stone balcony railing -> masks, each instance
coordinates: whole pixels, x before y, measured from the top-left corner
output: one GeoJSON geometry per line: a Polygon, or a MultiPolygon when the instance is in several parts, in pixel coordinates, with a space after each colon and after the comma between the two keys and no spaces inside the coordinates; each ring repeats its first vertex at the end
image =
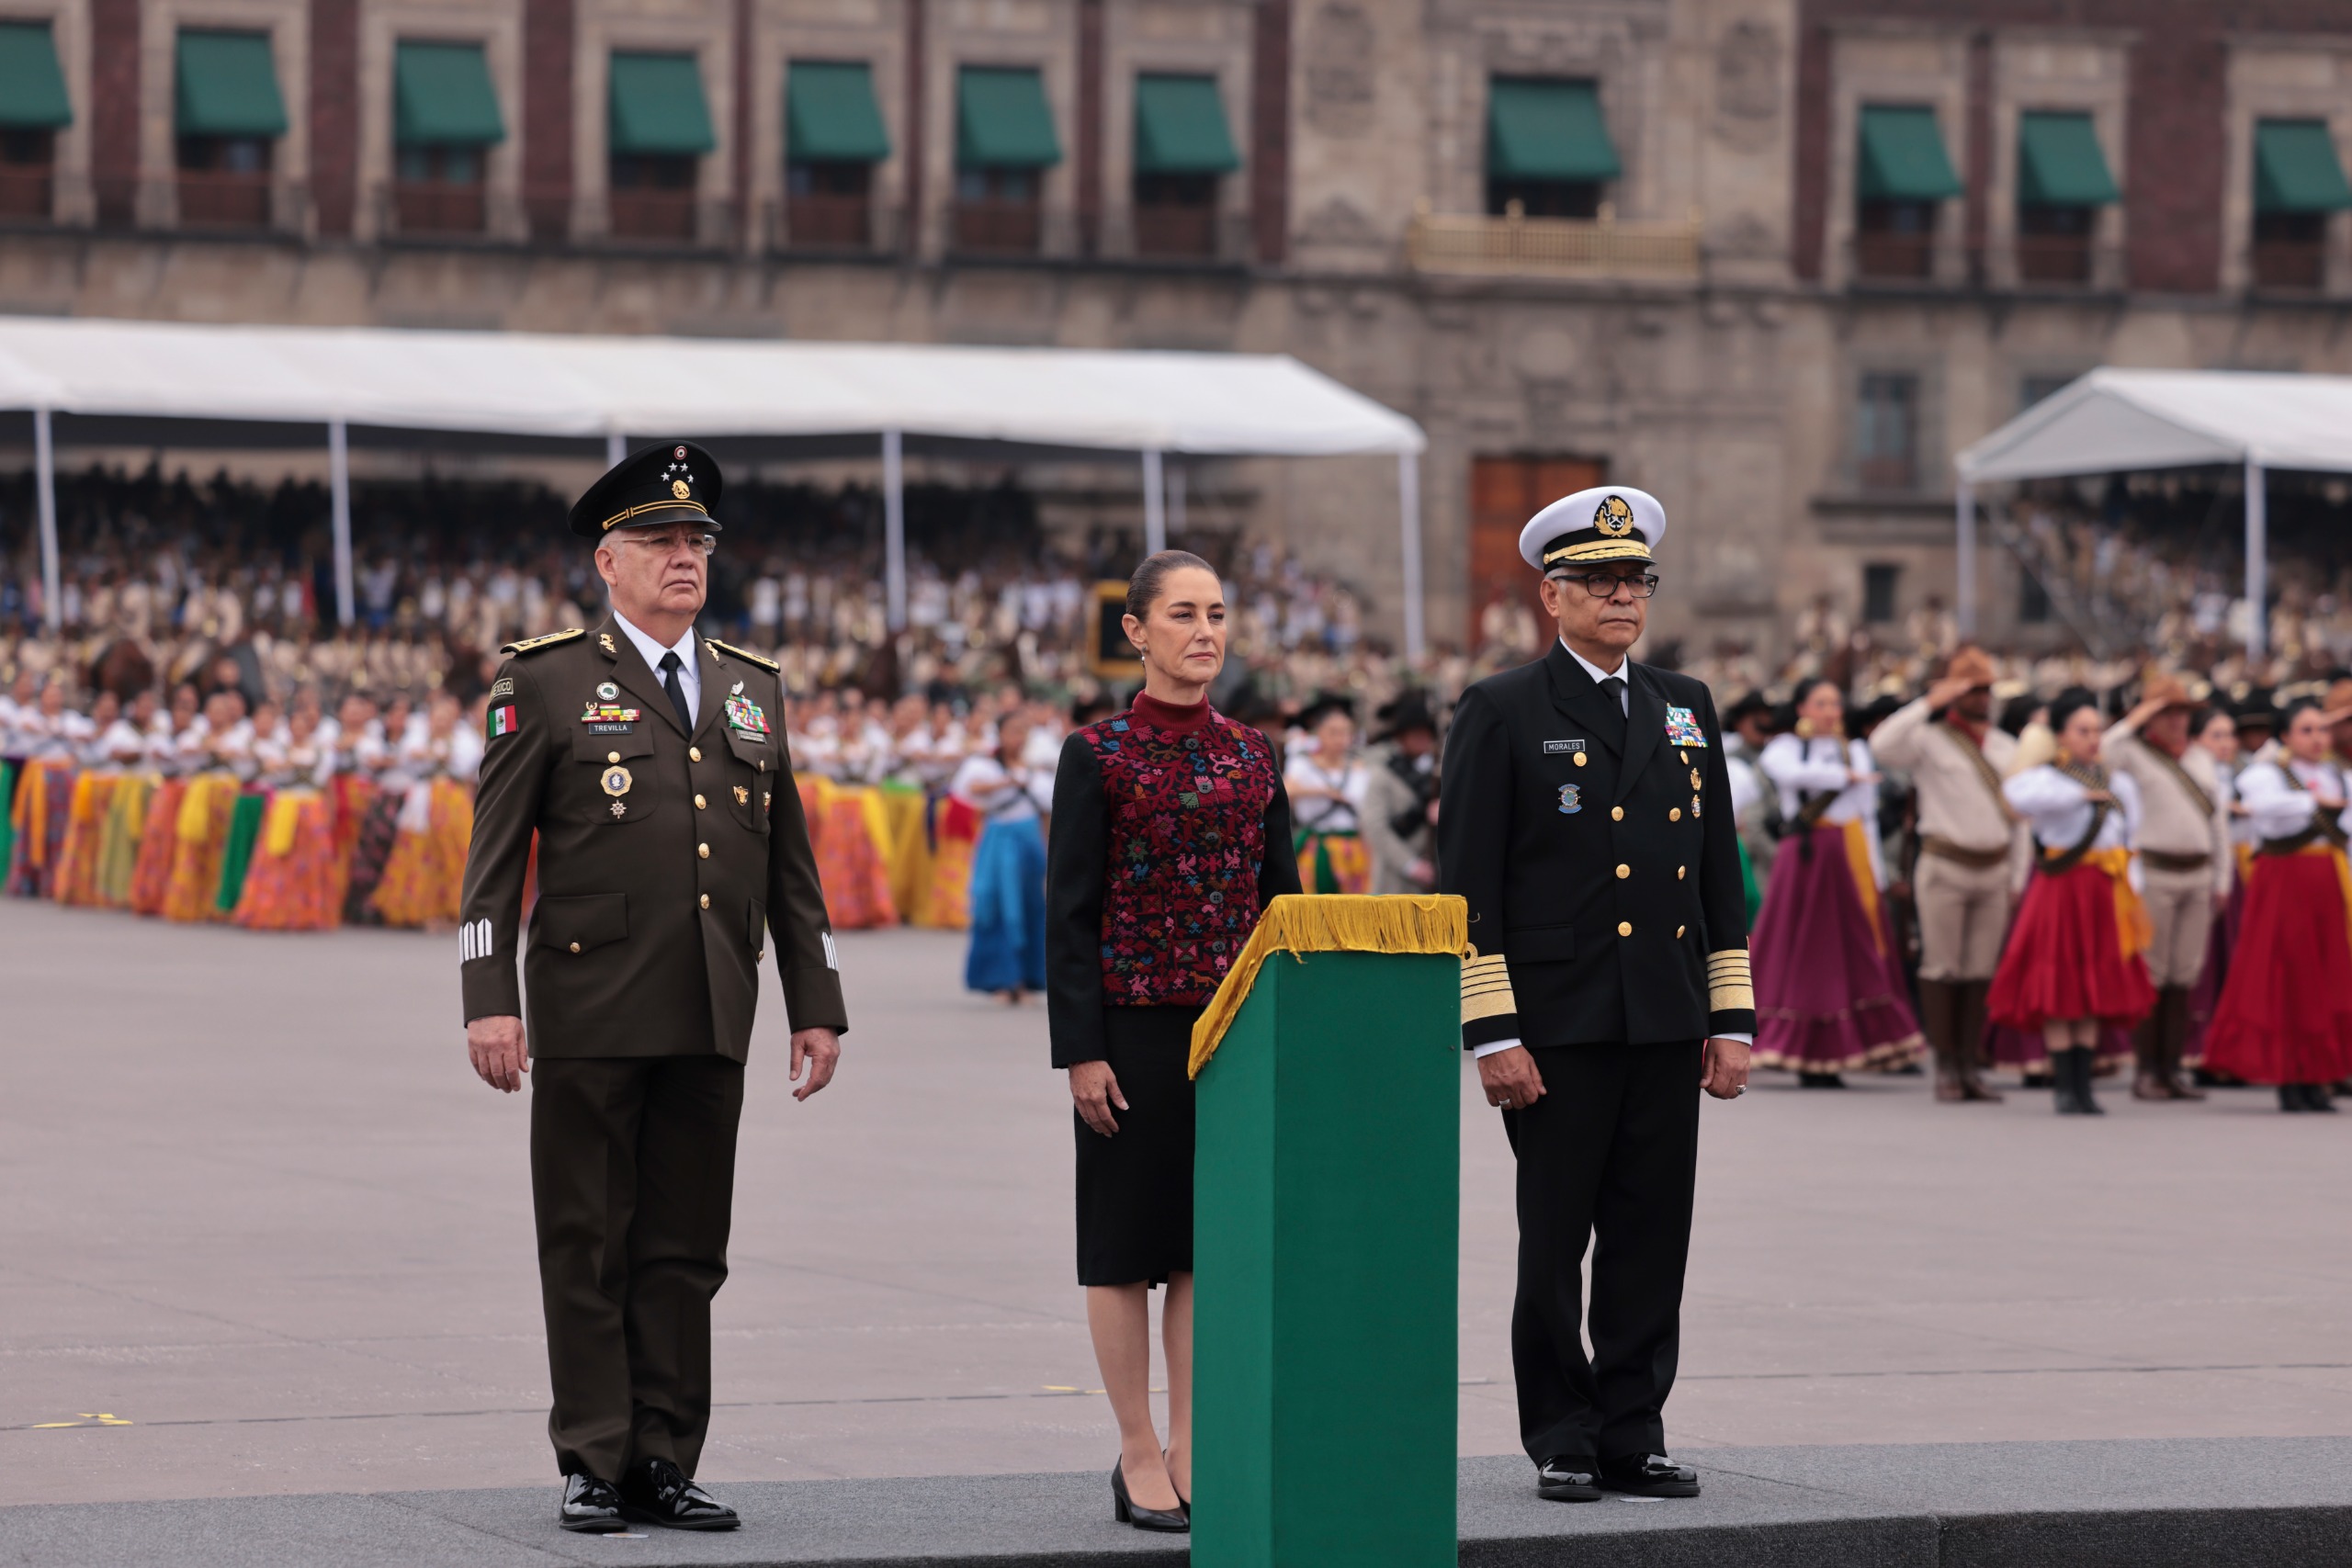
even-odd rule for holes
{"type": "Polygon", "coordinates": [[[1605,206],[1597,219],[1525,218],[1514,201],[1506,215],[1434,214],[1424,207],[1417,211],[1407,231],[1407,259],[1412,269],[1427,273],[1544,277],[1695,281],[1701,274],[1702,221],[1696,208],[1682,221],[1621,221],[1605,206]]]}

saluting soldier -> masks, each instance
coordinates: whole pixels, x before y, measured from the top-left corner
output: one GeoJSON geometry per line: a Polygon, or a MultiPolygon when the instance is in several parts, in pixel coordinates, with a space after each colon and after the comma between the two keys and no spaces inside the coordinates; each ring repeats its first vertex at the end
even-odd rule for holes
{"type": "Polygon", "coordinates": [[[2024,874],[2029,837],[2001,787],[2016,755],[2017,741],[1991,722],[1995,666],[1982,649],[1962,646],[1923,696],[1893,713],[1871,735],[1871,749],[1880,762],[1910,773],[1917,802],[1918,858],[1912,878],[1921,945],[1918,978],[1920,1021],[1937,1062],[1936,1099],[1948,1102],[1997,1101],[2003,1097],[1982,1080],[1987,999],[2013,910],[2013,888],[2024,874]]]}
{"type": "Polygon", "coordinates": [[[2134,1039],[2139,1062],[2132,1096],[2143,1100],[2203,1100],[2205,1095],[2184,1081],[2181,1071],[2190,1028],[2190,995],[2206,964],[2212,925],[2229,895],[2235,871],[2225,792],[2212,754],[2189,739],[2189,722],[2196,702],[2178,677],[2159,671],[2146,681],[2141,704],[2104,733],[2101,760],[2113,771],[2134,779],[2142,804],[2133,836],[2153,934],[2144,954],[2157,1002],[2134,1039]]]}
{"type": "Polygon", "coordinates": [[[1464,693],[1447,739],[1439,816],[1441,888],[1466,898],[1473,953],[1463,968],[1463,1036],[1516,1155],[1520,1252],[1512,1346],[1522,1438],[1545,1499],[1592,1501],[1606,1488],[1643,1496],[1695,1496],[1697,1474],[1667,1458],[1661,1412],[1675,1375],[1695,1179],[1699,1089],[1724,1100],[1745,1092],[1756,1020],[1741,875],[1721,731],[1707,688],[1694,679],[1630,661],[1658,581],[1651,567],[1667,519],[1656,499],[1632,488],[1602,486],[1553,502],[1524,526],[1520,543],[1559,636],[1542,660],[1487,678],[1464,693]],[[1589,1360],[1580,1341],[1580,1259],[1596,1237],[1589,1360]]]}
{"type": "Polygon", "coordinates": [[[723,480],[709,454],[688,443],[640,451],[603,476],[571,511],[571,531],[592,541],[613,610],[600,626],[512,644],[492,689],[459,933],[469,1053],[484,1081],[511,1092],[535,1065],[529,1156],[554,1404],[548,1427],[565,1485],[559,1520],[567,1530],[617,1532],[630,1518],[695,1530],[734,1529],[738,1516],[693,1483],[710,1411],[710,1302],[724,1280],[737,1133],[762,954],[773,933],[791,1032],[791,1076],[803,1100],[831,1080],[846,1021],[832,936],[787,755],[777,665],[695,634],[723,480]],[[527,933],[520,931],[521,897],[535,834],[538,896],[527,933]],[[529,984],[528,1034],[515,977],[519,954],[529,984]]]}

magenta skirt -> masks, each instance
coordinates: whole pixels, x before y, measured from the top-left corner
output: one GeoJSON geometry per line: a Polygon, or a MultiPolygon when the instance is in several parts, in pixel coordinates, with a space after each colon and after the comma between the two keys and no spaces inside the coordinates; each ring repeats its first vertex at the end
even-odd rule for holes
{"type": "Polygon", "coordinates": [[[1758,1028],[1753,1061],[1762,1066],[1823,1073],[1900,1066],[1924,1048],[1883,902],[1874,919],[1863,904],[1840,825],[1825,825],[1783,840],[1777,851],[1751,946],[1758,1028]]]}

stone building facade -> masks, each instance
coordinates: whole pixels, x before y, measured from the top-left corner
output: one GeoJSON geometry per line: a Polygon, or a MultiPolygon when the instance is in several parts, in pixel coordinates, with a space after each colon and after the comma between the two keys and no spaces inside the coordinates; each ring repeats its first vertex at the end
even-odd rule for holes
{"type": "MultiPolygon", "coordinates": [[[[2352,370],[2352,199],[2338,151],[2352,138],[2352,0],[0,0],[0,311],[180,319],[1289,352],[1421,422],[1429,626],[1439,640],[1470,641],[1494,596],[1525,592],[1510,548],[1520,519],[1564,489],[1609,478],[1656,491],[1672,515],[1660,636],[1773,646],[1798,609],[1826,595],[1853,618],[1898,618],[1951,585],[1950,454],[2095,364],[2352,370]],[[47,69],[63,91],[62,114],[10,85],[47,69]]],[[[1401,588],[1393,471],[1373,461],[1202,465],[1193,480],[1241,526],[1355,582],[1393,633],[1401,588]]],[[[1980,590],[1989,633],[2014,632],[2017,569],[1995,551],[1980,590]]]]}

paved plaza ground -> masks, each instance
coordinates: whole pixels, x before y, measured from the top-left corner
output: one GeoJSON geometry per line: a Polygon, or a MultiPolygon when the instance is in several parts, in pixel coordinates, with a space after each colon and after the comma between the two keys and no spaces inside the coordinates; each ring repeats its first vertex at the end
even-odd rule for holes
{"type": "MultiPolygon", "coordinates": [[[[552,1485],[521,1097],[494,1095],[464,1065],[453,937],[372,931],[273,936],[0,900],[0,1503],[552,1485]]],[[[1997,1107],[1937,1107],[1920,1077],[1865,1080],[1846,1093],[1800,1092],[1768,1075],[1736,1106],[1708,1102],[1681,1379],[1667,1416],[1676,1447],[2352,1435],[2352,1253],[2343,1244],[2352,1116],[2280,1118],[2256,1090],[2187,1107],[2143,1107],[2110,1090],[2103,1121],[2058,1120],[2037,1094],[1997,1107]]],[[[1046,1058],[1043,1013],[962,993],[959,938],[899,931],[842,940],[854,1024],[835,1087],[803,1106],[787,1098],[783,1009],[769,988],[752,1055],[729,1284],[717,1303],[717,1416],[702,1473],[715,1482],[1093,1471],[1116,1451],[1072,1282],[1069,1101],[1046,1058]]],[[[1461,1451],[1501,1455],[1517,1448],[1507,1339],[1513,1240],[1508,1151],[1464,1070],[1461,1451]]]]}

